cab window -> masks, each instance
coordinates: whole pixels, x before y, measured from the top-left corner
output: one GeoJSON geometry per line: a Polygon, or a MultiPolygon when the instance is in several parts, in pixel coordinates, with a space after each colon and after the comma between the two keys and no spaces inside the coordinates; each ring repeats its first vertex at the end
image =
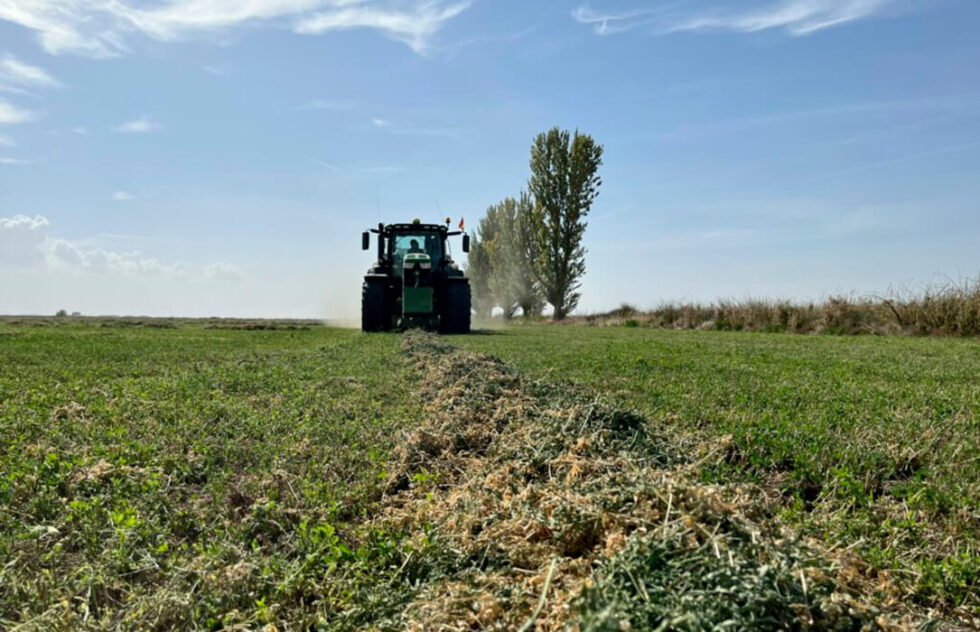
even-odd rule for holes
{"type": "Polygon", "coordinates": [[[392,253],[395,270],[397,274],[401,274],[405,254],[409,252],[416,252],[425,253],[430,256],[433,267],[438,266],[442,258],[441,240],[438,233],[408,233],[395,235],[392,240],[392,253]]]}

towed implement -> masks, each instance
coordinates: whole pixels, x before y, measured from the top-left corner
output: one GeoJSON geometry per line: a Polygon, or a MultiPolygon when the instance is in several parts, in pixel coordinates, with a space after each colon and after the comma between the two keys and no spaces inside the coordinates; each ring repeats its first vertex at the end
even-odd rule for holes
{"type": "Polygon", "coordinates": [[[469,252],[469,236],[459,231],[449,231],[448,225],[423,224],[416,220],[412,223],[380,225],[362,234],[362,249],[369,250],[372,233],[377,235],[377,260],[365,276],[362,288],[362,330],[366,332],[392,331],[396,329],[419,328],[446,333],[469,333],[471,318],[471,295],[469,281],[449,255],[447,238],[462,234],[462,251],[469,252]]]}

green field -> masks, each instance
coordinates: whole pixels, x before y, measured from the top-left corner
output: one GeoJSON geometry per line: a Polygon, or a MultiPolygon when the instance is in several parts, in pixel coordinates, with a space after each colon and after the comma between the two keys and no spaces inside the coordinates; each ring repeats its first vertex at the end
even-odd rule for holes
{"type": "Polygon", "coordinates": [[[349,330],[263,331],[67,326],[4,328],[0,338],[0,474],[0,628],[31,621],[35,629],[102,627],[118,621],[133,629],[217,625],[257,619],[263,597],[272,592],[279,609],[293,607],[315,588],[320,562],[310,565],[305,556],[324,542],[337,546],[323,527],[358,520],[371,503],[393,429],[413,425],[419,416],[418,402],[411,398],[396,336],[364,337],[349,330]]]}
{"type": "Polygon", "coordinates": [[[728,436],[722,457],[706,461],[702,475],[713,480],[748,479],[771,485],[789,500],[784,516],[826,542],[857,547],[869,562],[880,568],[895,569],[915,587],[916,597],[935,606],[969,602],[977,609],[980,557],[980,341],[936,338],[805,336],[619,328],[525,327],[460,342],[466,346],[493,353],[530,374],[552,380],[566,380],[606,394],[665,426],[710,440],[728,436]]]}
{"type": "MultiPolygon", "coordinates": [[[[93,321],[58,326],[0,325],[0,629],[219,629],[275,623],[279,629],[400,629],[399,612],[429,586],[487,563],[449,555],[434,518],[417,529],[385,519],[393,492],[394,454],[434,413],[431,391],[419,390],[429,370],[406,361],[399,336],[314,327],[263,330],[217,329],[189,324],[160,328],[93,321]]],[[[758,493],[766,515],[806,536],[821,550],[859,555],[864,573],[894,586],[873,598],[900,600],[903,612],[961,622],[980,615],[977,585],[980,566],[980,341],[964,339],[805,336],[612,328],[527,326],[447,339],[452,345],[497,356],[519,373],[522,392],[544,392],[552,409],[563,405],[548,392],[642,414],[647,434],[666,437],[673,446],[657,448],[708,485],[747,485],[758,493]]],[[[415,466],[410,483],[424,501],[445,492],[450,475],[415,466]]],[[[465,424],[480,424],[480,407],[461,409],[455,400],[441,404],[441,415],[461,411],[465,424]]],[[[573,603],[587,624],[605,592],[601,581],[597,595],[573,603]]],[[[613,443],[611,448],[638,460],[650,457],[633,445],[613,443]]]]}

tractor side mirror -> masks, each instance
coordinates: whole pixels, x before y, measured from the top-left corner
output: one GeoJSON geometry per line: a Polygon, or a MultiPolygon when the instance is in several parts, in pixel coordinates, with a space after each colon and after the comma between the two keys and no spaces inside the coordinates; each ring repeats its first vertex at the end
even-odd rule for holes
{"type": "Polygon", "coordinates": [[[366,231],[362,233],[362,250],[368,250],[370,247],[370,237],[369,232],[366,231]]]}
{"type": "Polygon", "coordinates": [[[464,234],[462,240],[462,250],[464,253],[468,253],[470,249],[470,238],[468,234],[464,234]]]}

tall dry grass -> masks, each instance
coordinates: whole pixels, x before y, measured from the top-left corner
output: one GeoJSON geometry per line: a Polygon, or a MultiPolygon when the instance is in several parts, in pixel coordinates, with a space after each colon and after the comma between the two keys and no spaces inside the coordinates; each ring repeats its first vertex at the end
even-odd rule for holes
{"type": "Polygon", "coordinates": [[[722,300],[707,304],[687,304],[665,303],[651,310],[641,310],[627,304],[609,312],[577,317],[573,321],[598,326],[639,326],[678,329],[703,329],[797,333],[862,334],[897,334],[975,336],[980,335],[980,276],[961,282],[929,286],[917,292],[891,292],[887,295],[858,297],[832,296],[822,302],[796,302],[785,300],[722,300]]]}

